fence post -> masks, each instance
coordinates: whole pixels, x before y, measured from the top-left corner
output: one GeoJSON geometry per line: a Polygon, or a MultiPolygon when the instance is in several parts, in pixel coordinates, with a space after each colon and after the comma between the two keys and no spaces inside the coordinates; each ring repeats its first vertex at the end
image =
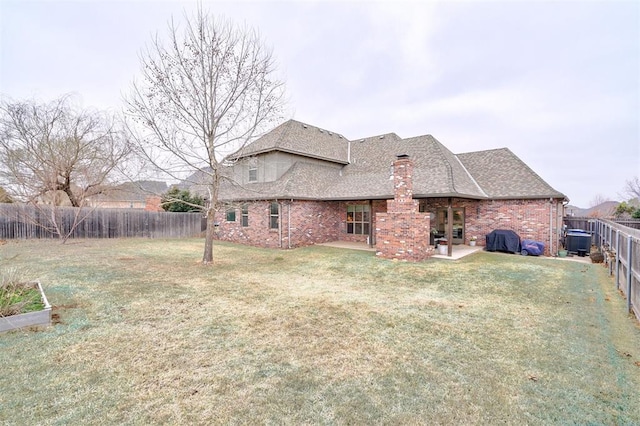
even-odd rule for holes
{"type": "Polygon", "coordinates": [[[615,276],[616,288],[619,289],[620,285],[619,268],[620,270],[620,230],[616,230],[616,241],[615,252],[616,254],[615,265],[616,263],[615,270],[616,271],[615,276]]]}
{"type": "Polygon", "coordinates": [[[628,312],[631,312],[631,301],[632,279],[633,260],[632,247],[632,236],[629,234],[627,244],[627,272],[626,276],[627,280],[627,308],[628,312]]]}
{"type": "MultiPolygon", "coordinates": [[[[614,229],[612,225],[610,228],[610,234],[609,251],[609,255],[614,250],[613,237],[613,235],[614,229]]],[[[609,264],[609,276],[613,275],[614,262],[609,258],[608,262],[609,264]]],[[[617,235],[618,234],[618,230],[616,229],[615,231],[617,235]]],[[[617,254],[616,257],[617,259],[617,254]]]]}

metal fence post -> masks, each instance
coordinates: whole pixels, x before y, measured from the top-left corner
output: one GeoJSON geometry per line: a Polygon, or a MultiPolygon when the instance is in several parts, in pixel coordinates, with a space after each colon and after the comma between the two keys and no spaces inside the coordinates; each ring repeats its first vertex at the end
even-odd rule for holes
{"type": "Polygon", "coordinates": [[[615,251],[616,255],[615,264],[615,276],[616,288],[619,289],[620,283],[619,271],[620,267],[620,230],[616,230],[616,242],[615,251]]]}
{"type": "Polygon", "coordinates": [[[628,312],[631,312],[631,301],[632,279],[633,260],[632,247],[632,236],[629,234],[627,244],[627,272],[626,276],[627,280],[627,306],[628,312]]]}

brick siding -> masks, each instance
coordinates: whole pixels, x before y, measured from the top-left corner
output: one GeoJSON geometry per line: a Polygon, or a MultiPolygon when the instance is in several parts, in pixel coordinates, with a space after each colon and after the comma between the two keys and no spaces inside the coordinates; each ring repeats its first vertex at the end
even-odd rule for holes
{"type": "Polygon", "coordinates": [[[279,201],[279,229],[270,229],[270,211],[271,201],[260,201],[248,203],[248,226],[242,226],[241,205],[234,206],[236,211],[236,222],[226,222],[226,210],[218,212],[216,216],[216,221],[219,225],[216,234],[217,239],[260,247],[281,248],[291,248],[338,240],[342,229],[338,202],[302,201],[279,201]]]}
{"type": "MultiPolygon", "coordinates": [[[[413,163],[405,157],[394,162],[394,180],[395,196],[394,200],[350,201],[317,201],[295,200],[279,201],[279,229],[270,229],[270,201],[248,202],[249,226],[242,227],[241,204],[236,205],[236,222],[226,222],[226,211],[220,211],[216,216],[217,228],[216,237],[221,240],[262,247],[281,248],[292,248],[333,241],[367,242],[369,235],[347,234],[347,210],[350,205],[369,205],[374,238],[369,243],[375,245],[378,255],[385,258],[419,261],[431,255],[429,231],[436,212],[448,206],[448,198],[433,198],[422,200],[425,212],[420,214],[418,201],[413,199],[412,186],[413,163]]],[[[477,244],[483,247],[486,243],[486,235],[496,229],[507,229],[515,231],[522,239],[531,239],[545,243],[545,256],[556,254],[559,246],[559,230],[562,226],[563,208],[560,200],[537,199],[529,200],[473,200],[452,198],[452,207],[464,209],[465,219],[464,243],[468,244],[472,236],[478,236],[477,244]]]]}
{"type": "MultiPolygon", "coordinates": [[[[454,208],[463,208],[465,212],[465,244],[468,244],[472,236],[478,236],[477,245],[482,246],[486,245],[486,235],[497,229],[506,229],[514,231],[523,239],[529,239],[545,243],[545,256],[554,255],[558,249],[559,239],[558,232],[562,225],[563,208],[560,200],[537,199],[529,200],[468,200],[454,198],[452,202],[454,208]]],[[[448,204],[447,198],[435,198],[426,200],[426,211],[434,212],[439,209],[446,208],[448,204]]]]}

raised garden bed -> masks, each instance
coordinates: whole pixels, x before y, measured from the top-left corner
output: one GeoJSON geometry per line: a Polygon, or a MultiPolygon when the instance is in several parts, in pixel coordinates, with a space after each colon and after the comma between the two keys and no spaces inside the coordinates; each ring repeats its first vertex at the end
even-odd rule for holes
{"type": "Polygon", "coordinates": [[[0,333],[27,327],[45,327],[51,325],[51,306],[49,303],[39,282],[26,284],[31,285],[39,292],[43,306],[43,309],[35,311],[6,316],[0,316],[0,333]]]}

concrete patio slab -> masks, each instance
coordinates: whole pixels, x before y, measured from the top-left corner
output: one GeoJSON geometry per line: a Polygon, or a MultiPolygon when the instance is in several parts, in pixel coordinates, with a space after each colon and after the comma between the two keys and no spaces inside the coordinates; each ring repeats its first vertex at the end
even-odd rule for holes
{"type": "MultiPolygon", "coordinates": [[[[483,247],[477,246],[472,247],[467,245],[454,245],[453,248],[452,256],[434,254],[432,258],[451,260],[456,260],[479,251],[482,251],[483,247]]],[[[318,244],[324,246],[338,248],[369,251],[374,252],[376,251],[375,247],[371,247],[365,243],[338,241],[318,244]]]]}

